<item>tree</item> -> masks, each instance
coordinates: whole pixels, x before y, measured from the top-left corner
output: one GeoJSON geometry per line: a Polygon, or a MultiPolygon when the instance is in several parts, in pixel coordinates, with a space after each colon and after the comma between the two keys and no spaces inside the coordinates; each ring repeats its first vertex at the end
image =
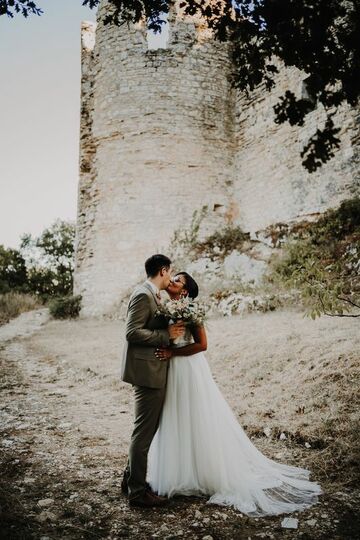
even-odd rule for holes
{"type": "Polygon", "coordinates": [[[45,299],[51,296],[71,294],[73,286],[74,254],[75,223],[60,220],[56,220],[49,228],[45,229],[41,235],[37,238],[33,238],[30,234],[23,235],[21,239],[20,250],[26,262],[28,270],[28,280],[30,289],[45,299]]]}
{"type": "Polygon", "coordinates": [[[2,294],[15,290],[25,292],[27,291],[27,274],[25,261],[21,254],[18,250],[10,248],[6,248],[2,245],[0,245],[0,293],[2,294]]]}
{"type": "Polygon", "coordinates": [[[43,14],[43,10],[40,8],[38,8],[34,2],[30,0],[0,0],[0,15],[6,15],[11,18],[13,18],[15,14],[21,13],[24,17],[28,17],[30,14],[34,14],[39,15],[43,14]]]}
{"type": "MultiPolygon", "coordinates": [[[[278,59],[286,66],[296,67],[306,74],[306,95],[298,96],[287,89],[274,108],[276,124],[286,123],[300,126],[304,124],[307,115],[316,107],[322,107],[326,115],[325,125],[319,125],[301,152],[303,166],[312,173],[333,157],[340,144],[338,136],[339,128],[333,121],[335,112],[345,103],[353,107],[358,104],[360,92],[360,0],[180,0],[180,6],[186,15],[200,15],[208,26],[213,30],[215,38],[232,44],[234,66],[233,85],[249,94],[262,82],[269,91],[275,85],[278,68],[274,59],[278,59]]],[[[148,22],[148,28],[158,33],[165,21],[163,14],[168,12],[173,0],[109,0],[112,7],[105,19],[105,24],[119,25],[130,22],[137,22],[144,17],[148,22]]],[[[0,14],[11,16],[18,12],[26,16],[30,13],[38,14],[34,1],[0,0],[0,14]]],[[[82,0],[82,4],[92,9],[97,7],[101,0],[82,0]]]]}

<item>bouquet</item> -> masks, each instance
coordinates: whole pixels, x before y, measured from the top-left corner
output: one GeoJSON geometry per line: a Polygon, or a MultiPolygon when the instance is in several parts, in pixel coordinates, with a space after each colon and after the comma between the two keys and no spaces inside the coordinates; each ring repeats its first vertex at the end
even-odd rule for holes
{"type": "Polygon", "coordinates": [[[181,321],[188,325],[194,324],[201,325],[205,321],[206,315],[206,307],[195,300],[188,297],[185,297],[177,300],[173,299],[166,300],[164,303],[159,305],[156,315],[161,315],[174,322],[181,321]]]}

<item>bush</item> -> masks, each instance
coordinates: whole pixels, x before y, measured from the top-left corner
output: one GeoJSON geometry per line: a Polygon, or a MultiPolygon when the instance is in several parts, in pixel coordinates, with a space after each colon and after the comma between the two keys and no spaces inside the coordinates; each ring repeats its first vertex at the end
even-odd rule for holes
{"type": "Polygon", "coordinates": [[[360,316],[360,312],[354,312],[354,308],[360,309],[360,197],[343,201],[338,209],[331,209],[324,213],[318,221],[293,230],[280,258],[273,261],[271,279],[290,288],[295,288],[300,291],[305,305],[308,309],[307,315],[314,318],[323,314],[334,316],[346,316],[355,317],[360,316]]]}
{"type": "Polygon", "coordinates": [[[354,198],[343,201],[337,209],[331,209],[324,213],[317,222],[313,224],[309,231],[313,242],[319,244],[327,242],[329,238],[338,239],[342,239],[349,235],[360,231],[360,197],[354,198]]]}
{"type": "Polygon", "coordinates": [[[186,251],[191,251],[197,242],[199,231],[202,223],[204,219],[208,213],[208,208],[205,204],[201,209],[195,210],[192,215],[192,219],[188,228],[178,229],[174,232],[173,236],[170,242],[171,247],[176,250],[177,246],[184,249],[186,251]]]}
{"type": "Polygon", "coordinates": [[[50,313],[53,317],[58,319],[75,318],[79,315],[81,307],[81,302],[82,296],[78,295],[74,296],[69,295],[60,297],[55,298],[49,302],[49,309],[50,313]]]}
{"type": "Polygon", "coordinates": [[[245,232],[238,226],[234,227],[232,226],[228,226],[223,229],[217,231],[201,242],[198,242],[193,246],[197,253],[214,253],[217,248],[223,257],[235,250],[240,250],[244,242],[250,238],[250,234],[245,232]]]}
{"type": "Polygon", "coordinates": [[[172,255],[177,257],[176,247],[181,248],[182,254],[187,254],[192,260],[198,256],[206,254],[211,257],[216,256],[224,257],[234,250],[240,249],[245,241],[250,239],[250,234],[245,232],[238,226],[233,226],[229,225],[222,229],[216,231],[202,240],[199,240],[199,235],[200,229],[204,220],[208,215],[209,210],[207,206],[203,206],[202,208],[194,211],[192,217],[189,227],[187,228],[176,230],[171,240],[170,244],[174,252],[172,255]]]}

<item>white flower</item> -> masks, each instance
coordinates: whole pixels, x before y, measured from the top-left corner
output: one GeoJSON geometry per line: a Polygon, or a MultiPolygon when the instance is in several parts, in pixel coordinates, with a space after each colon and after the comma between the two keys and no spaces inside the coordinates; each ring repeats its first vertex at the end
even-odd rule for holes
{"type": "Polygon", "coordinates": [[[189,324],[202,324],[205,318],[206,310],[205,306],[200,304],[196,301],[193,300],[188,297],[184,297],[186,298],[175,300],[169,300],[160,306],[157,315],[161,314],[170,319],[183,320],[189,324]]]}

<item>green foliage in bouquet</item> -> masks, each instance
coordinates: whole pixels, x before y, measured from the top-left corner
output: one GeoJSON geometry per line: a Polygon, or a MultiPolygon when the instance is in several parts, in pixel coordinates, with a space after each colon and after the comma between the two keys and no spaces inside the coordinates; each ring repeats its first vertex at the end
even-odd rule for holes
{"type": "Polygon", "coordinates": [[[55,318],[59,319],[74,318],[78,317],[81,307],[81,302],[82,296],[78,295],[74,296],[69,295],[55,298],[49,302],[49,310],[51,315],[55,318]]]}
{"type": "Polygon", "coordinates": [[[324,314],[331,316],[354,317],[360,317],[360,198],[356,197],[342,202],[338,209],[327,210],[317,222],[293,230],[285,247],[281,258],[273,261],[272,266],[271,280],[299,290],[307,310],[306,314],[314,319],[324,314]]]}
{"type": "Polygon", "coordinates": [[[165,317],[169,320],[178,321],[182,321],[186,324],[202,325],[204,323],[206,316],[206,306],[198,301],[190,299],[189,297],[183,297],[185,298],[168,300],[159,305],[156,315],[160,316],[161,315],[165,317]]]}

